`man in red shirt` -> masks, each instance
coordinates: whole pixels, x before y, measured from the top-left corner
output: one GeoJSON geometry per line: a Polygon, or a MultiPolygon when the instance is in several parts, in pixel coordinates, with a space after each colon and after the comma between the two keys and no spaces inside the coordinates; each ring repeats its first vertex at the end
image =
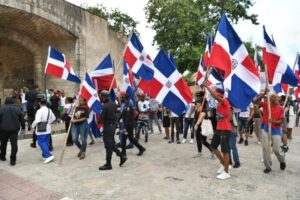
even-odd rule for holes
{"type": "Polygon", "coordinates": [[[217,179],[222,180],[228,179],[231,177],[228,170],[229,166],[229,155],[230,151],[229,144],[229,140],[231,133],[232,129],[230,119],[231,121],[230,110],[230,105],[229,101],[225,98],[224,97],[224,90],[219,88],[213,91],[210,87],[209,89],[207,82],[206,81],[203,85],[210,93],[214,99],[218,100],[217,111],[217,125],[215,133],[213,136],[211,144],[214,153],[218,158],[219,159],[222,166],[221,167],[218,171],[217,173],[218,173],[217,179]],[[221,146],[221,152],[217,149],[220,144],[221,146]]]}
{"type": "MultiPolygon", "coordinates": [[[[264,93],[260,95],[255,99],[254,103],[259,105],[263,108],[262,127],[262,137],[263,155],[264,163],[266,168],[264,169],[264,173],[268,173],[273,170],[271,170],[270,149],[268,143],[268,122],[272,123],[271,124],[271,131],[272,137],[273,151],[280,163],[280,169],[283,170],[286,168],[286,165],[284,156],[280,154],[280,150],[281,138],[282,130],[281,132],[282,126],[281,126],[284,122],[284,110],[282,106],[280,106],[280,97],[276,94],[272,94],[270,98],[271,108],[271,117],[272,118],[268,119],[268,104],[265,102],[261,102],[261,99],[266,95],[267,89],[266,89],[265,93],[264,93]]],[[[286,130],[286,125],[285,128],[286,130]]]]}

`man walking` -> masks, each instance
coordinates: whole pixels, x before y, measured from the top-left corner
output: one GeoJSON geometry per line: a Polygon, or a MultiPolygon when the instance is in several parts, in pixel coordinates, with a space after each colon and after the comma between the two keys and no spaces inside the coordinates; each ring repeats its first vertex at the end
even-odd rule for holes
{"type": "Polygon", "coordinates": [[[126,145],[127,137],[131,143],[139,149],[139,153],[136,155],[140,156],[144,153],[146,149],[142,146],[139,143],[133,136],[134,122],[134,111],[133,107],[129,102],[129,97],[126,93],[124,96],[125,106],[122,112],[121,116],[123,123],[123,128],[122,149],[122,153],[126,158],[126,145]]]}
{"type": "Polygon", "coordinates": [[[209,92],[212,96],[214,98],[218,101],[217,112],[217,125],[215,133],[213,136],[211,144],[213,151],[220,161],[221,165],[222,165],[218,171],[216,172],[219,174],[216,179],[223,180],[231,178],[230,174],[229,173],[229,152],[230,154],[229,140],[231,135],[232,129],[231,125],[230,106],[228,99],[224,98],[224,90],[219,88],[218,88],[214,91],[209,87],[208,86],[207,82],[204,82],[203,85],[209,92]],[[220,144],[221,146],[221,152],[217,149],[220,144]]]}
{"type": "Polygon", "coordinates": [[[10,166],[14,166],[16,163],[16,155],[18,150],[18,146],[17,142],[19,129],[20,129],[20,125],[22,126],[22,130],[25,130],[25,123],[23,115],[21,112],[14,104],[15,103],[12,98],[8,97],[7,97],[5,101],[5,106],[1,108],[0,109],[0,126],[1,136],[0,134],[1,142],[1,149],[0,160],[5,161],[6,159],[6,151],[8,140],[10,140],[11,146],[10,166]]]}
{"type": "Polygon", "coordinates": [[[121,153],[115,144],[114,133],[115,135],[116,123],[117,119],[116,112],[117,111],[115,103],[111,102],[109,98],[110,94],[108,91],[104,90],[101,93],[101,100],[103,103],[102,108],[102,112],[100,116],[99,122],[103,124],[103,141],[105,146],[106,152],[106,162],[103,166],[99,167],[99,170],[111,170],[112,168],[111,161],[113,150],[120,158],[120,162],[119,166],[121,166],[126,162],[127,158],[123,155],[121,153]]]}
{"type": "MultiPolygon", "coordinates": [[[[267,91],[267,88],[265,92],[257,97],[254,102],[255,104],[259,104],[263,109],[262,126],[263,131],[262,136],[263,156],[265,168],[263,172],[268,173],[272,171],[271,166],[270,153],[270,149],[268,139],[268,124],[270,121],[271,125],[271,135],[272,133],[271,139],[273,151],[277,158],[280,163],[280,169],[285,171],[286,165],[284,156],[280,154],[281,135],[282,133],[281,129],[281,125],[284,121],[284,111],[283,107],[280,106],[280,97],[276,94],[272,94],[270,98],[271,108],[271,118],[268,119],[268,104],[265,102],[261,102],[261,99],[266,95],[267,91]]],[[[283,131],[286,131],[286,127],[285,125],[285,130],[283,131]]]]}

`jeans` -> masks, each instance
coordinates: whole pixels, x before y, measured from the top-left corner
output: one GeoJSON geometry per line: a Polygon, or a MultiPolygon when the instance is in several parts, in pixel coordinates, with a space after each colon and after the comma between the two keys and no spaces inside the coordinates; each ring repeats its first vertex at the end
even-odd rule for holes
{"type": "Polygon", "coordinates": [[[162,131],[160,123],[159,123],[157,114],[153,114],[155,115],[149,115],[148,124],[149,122],[149,128],[151,131],[152,133],[153,131],[153,119],[157,125],[159,129],[160,134],[162,131]]]}
{"type": "Polygon", "coordinates": [[[6,152],[8,140],[10,140],[11,146],[11,154],[10,158],[12,161],[16,161],[16,156],[18,149],[17,141],[18,137],[18,131],[4,132],[3,130],[1,133],[1,152],[0,157],[4,159],[6,156],[6,152]]]}
{"type": "Polygon", "coordinates": [[[176,141],[179,141],[179,133],[180,129],[179,122],[179,117],[172,117],[171,120],[171,141],[174,142],[174,136],[175,132],[174,128],[176,127],[176,141]]]}
{"type": "Polygon", "coordinates": [[[232,155],[235,165],[237,163],[239,164],[240,163],[239,158],[239,156],[237,148],[236,143],[237,132],[233,131],[232,132],[229,139],[229,145],[232,155]]]}
{"type": "Polygon", "coordinates": [[[42,152],[42,156],[43,158],[47,158],[51,156],[52,156],[52,155],[49,150],[50,138],[50,134],[46,134],[44,135],[37,135],[37,140],[38,144],[40,147],[42,152]]]}
{"type": "Polygon", "coordinates": [[[183,138],[186,139],[187,139],[188,130],[190,127],[191,135],[191,139],[194,139],[194,132],[193,128],[194,118],[184,118],[184,133],[183,138]]]}
{"type": "MultiPolygon", "coordinates": [[[[270,150],[268,140],[268,132],[266,132],[263,130],[262,129],[263,135],[262,139],[263,151],[263,157],[265,166],[267,169],[271,169],[271,161],[269,155],[270,157],[270,150]]],[[[285,162],[285,160],[284,156],[280,154],[280,153],[281,135],[272,135],[271,141],[273,145],[273,151],[280,163],[285,162]]]]}
{"type": "Polygon", "coordinates": [[[82,152],[86,152],[87,143],[88,129],[89,127],[87,121],[84,122],[75,124],[72,125],[72,136],[73,142],[82,152]],[[79,134],[81,139],[82,144],[80,143],[78,139],[79,139],[79,134]]]}

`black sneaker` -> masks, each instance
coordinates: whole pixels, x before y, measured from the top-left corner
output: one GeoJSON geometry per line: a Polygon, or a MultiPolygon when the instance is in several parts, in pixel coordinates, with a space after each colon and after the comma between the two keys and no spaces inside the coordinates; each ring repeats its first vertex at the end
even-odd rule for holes
{"type": "Polygon", "coordinates": [[[169,140],[168,143],[170,143],[170,144],[174,142],[175,141],[169,140]]]}
{"type": "Polygon", "coordinates": [[[241,137],[238,143],[239,144],[243,143],[244,139],[242,138],[241,137]]]}
{"type": "Polygon", "coordinates": [[[239,168],[240,167],[240,163],[235,163],[233,166],[233,168],[239,168]]]}
{"type": "Polygon", "coordinates": [[[131,149],[135,147],[132,145],[128,145],[127,144],[126,149],[131,149]]]}
{"type": "Polygon", "coordinates": [[[100,167],[99,166],[99,170],[112,170],[112,166],[110,165],[104,164],[106,165],[104,165],[100,167]]]}
{"type": "Polygon", "coordinates": [[[181,143],[178,139],[176,142],[177,144],[181,144],[181,143]]]}
{"type": "Polygon", "coordinates": [[[11,166],[15,166],[16,165],[16,161],[11,160],[10,163],[11,166]]]}
{"type": "Polygon", "coordinates": [[[142,150],[141,149],[137,155],[138,156],[144,155],[143,154],[146,150],[144,147],[142,150]]]}
{"type": "Polygon", "coordinates": [[[265,168],[263,172],[267,174],[273,170],[267,168],[266,169],[265,168]]]}
{"type": "Polygon", "coordinates": [[[281,162],[280,164],[280,168],[281,170],[285,170],[286,166],[286,163],[285,162],[281,162]]]}
{"type": "Polygon", "coordinates": [[[4,157],[0,157],[1,162],[2,161],[6,161],[6,158],[4,157]]]}
{"type": "Polygon", "coordinates": [[[120,159],[120,165],[119,163],[120,168],[127,160],[127,157],[126,156],[122,156],[120,159]]]}
{"type": "Polygon", "coordinates": [[[287,153],[289,149],[290,148],[286,145],[283,145],[281,146],[282,152],[287,153]]]}
{"type": "Polygon", "coordinates": [[[31,143],[30,145],[32,148],[36,148],[36,144],[35,143],[31,143]]]}
{"type": "Polygon", "coordinates": [[[248,140],[245,140],[244,145],[247,146],[248,146],[248,140]]]}
{"type": "Polygon", "coordinates": [[[148,138],[146,136],[145,141],[146,144],[148,142],[148,138]]]}

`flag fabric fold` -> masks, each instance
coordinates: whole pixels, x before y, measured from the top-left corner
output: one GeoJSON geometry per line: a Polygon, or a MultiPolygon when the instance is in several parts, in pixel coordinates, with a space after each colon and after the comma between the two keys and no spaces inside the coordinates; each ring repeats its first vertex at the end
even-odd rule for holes
{"type": "Polygon", "coordinates": [[[65,55],[62,53],[49,46],[48,55],[47,61],[45,69],[45,73],[48,75],[54,76],[61,79],[66,80],[77,83],[81,83],[80,78],[76,75],[69,62],[65,55]]]}
{"type": "Polygon", "coordinates": [[[260,90],[260,81],[258,68],[254,64],[241,40],[224,14],[221,19],[213,45],[208,63],[208,65],[224,71],[224,87],[227,97],[233,106],[242,110],[245,110],[255,96],[257,96],[260,90]]]}
{"type": "Polygon", "coordinates": [[[133,31],[130,37],[126,48],[124,54],[124,59],[130,68],[133,73],[137,76],[142,78],[146,80],[150,80],[153,78],[154,74],[154,65],[150,57],[145,50],[142,44],[137,36],[133,31]]]}
{"type": "Polygon", "coordinates": [[[93,111],[92,111],[89,113],[89,117],[87,121],[88,121],[89,127],[91,132],[94,136],[95,137],[97,138],[101,136],[101,133],[99,129],[97,124],[97,120],[96,113],[93,111]]]}
{"type": "Polygon", "coordinates": [[[95,112],[95,113],[100,114],[101,112],[101,104],[98,95],[97,90],[96,90],[88,73],[86,73],[85,79],[82,85],[80,92],[80,96],[86,99],[86,102],[89,108],[95,112]]]}
{"type": "Polygon", "coordinates": [[[109,90],[112,83],[112,89],[118,88],[117,87],[116,81],[114,78],[114,74],[113,65],[110,54],[108,54],[101,63],[97,66],[95,70],[90,74],[93,82],[97,90],[109,90]],[[111,82],[114,81],[113,83],[111,82]]]}
{"type": "Polygon", "coordinates": [[[164,106],[172,111],[177,115],[181,115],[185,111],[188,104],[192,102],[193,99],[191,91],[189,87],[175,67],[169,59],[165,52],[161,49],[154,60],[155,69],[154,67],[154,78],[150,81],[143,79],[139,83],[138,87],[153,98],[160,102],[164,106]]]}
{"type": "Polygon", "coordinates": [[[266,31],[265,27],[263,27],[264,44],[263,51],[263,61],[264,63],[267,67],[268,78],[271,83],[272,81],[272,85],[275,92],[279,93],[283,91],[281,84],[288,84],[292,86],[297,86],[298,82],[298,80],[295,75],[293,71],[290,67],[284,60],[282,56],[277,48],[275,43],[269,36],[266,31]]]}
{"type": "Polygon", "coordinates": [[[132,101],[135,102],[134,95],[134,77],[130,71],[129,70],[128,64],[124,61],[123,64],[123,91],[127,93],[132,101]]]}

